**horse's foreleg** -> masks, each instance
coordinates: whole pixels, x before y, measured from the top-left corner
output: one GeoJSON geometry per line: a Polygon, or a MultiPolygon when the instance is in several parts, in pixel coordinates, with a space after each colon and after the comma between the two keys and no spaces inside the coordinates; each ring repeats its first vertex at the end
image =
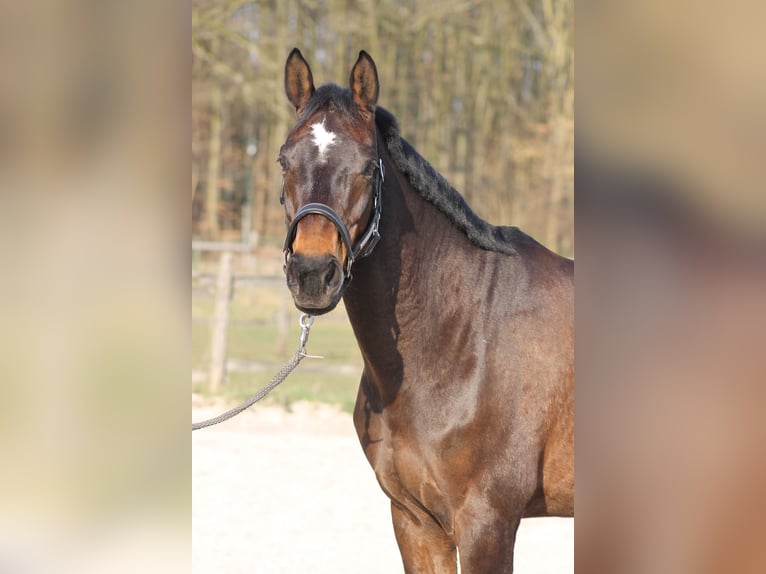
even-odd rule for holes
{"type": "Polygon", "coordinates": [[[459,525],[456,532],[458,545],[460,549],[460,560],[461,572],[468,574],[509,574],[513,572],[513,559],[516,534],[520,521],[520,516],[516,518],[493,518],[489,512],[490,516],[474,517],[470,524],[459,525]]]}
{"type": "Polygon", "coordinates": [[[406,574],[455,574],[457,570],[456,550],[453,542],[431,516],[423,512],[415,513],[403,510],[392,502],[391,507],[395,534],[402,558],[406,574]]]}

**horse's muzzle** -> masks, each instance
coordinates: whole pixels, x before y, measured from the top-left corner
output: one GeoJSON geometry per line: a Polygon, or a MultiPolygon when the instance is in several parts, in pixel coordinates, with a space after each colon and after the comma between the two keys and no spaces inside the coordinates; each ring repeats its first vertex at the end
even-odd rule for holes
{"type": "Polygon", "coordinates": [[[333,255],[305,256],[294,252],[288,259],[285,266],[288,287],[293,297],[296,307],[302,311],[314,315],[320,315],[328,312],[335,308],[340,299],[343,290],[344,276],[341,262],[333,255]]]}

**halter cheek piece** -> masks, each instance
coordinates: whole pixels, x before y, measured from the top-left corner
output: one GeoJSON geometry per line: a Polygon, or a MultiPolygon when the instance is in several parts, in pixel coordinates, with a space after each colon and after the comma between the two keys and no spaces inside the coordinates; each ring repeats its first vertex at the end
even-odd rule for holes
{"type": "MultiPolygon", "coordinates": [[[[348,228],[337,213],[327,205],[320,203],[309,203],[298,210],[289,227],[283,249],[285,256],[285,265],[292,253],[292,246],[296,233],[297,225],[301,219],[312,214],[320,215],[330,220],[336,228],[345,246],[347,255],[344,273],[344,289],[352,281],[351,268],[355,260],[369,256],[380,239],[379,226],[381,211],[381,187],[384,180],[384,167],[381,159],[379,157],[376,181],[373,194],[373,204],[372,213],[369,224],[355,247],[353,246],[348,228]]],[[[280,203],[284,204],[284,181],[283,179],[280,203]]]]}

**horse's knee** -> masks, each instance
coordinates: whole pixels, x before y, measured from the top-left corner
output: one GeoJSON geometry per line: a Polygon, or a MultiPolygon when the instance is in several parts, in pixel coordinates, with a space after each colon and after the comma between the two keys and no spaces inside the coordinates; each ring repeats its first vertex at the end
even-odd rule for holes
{"type": "Polygon", "coordinates": [[[406,574],[455,574],[457,570],[457,561],[455,544],[451,539],[429,514],[421,513],[416,514],[408,510],[404,510],[392,503],[391,508],[395,535],[401,554],[406,574]]]}

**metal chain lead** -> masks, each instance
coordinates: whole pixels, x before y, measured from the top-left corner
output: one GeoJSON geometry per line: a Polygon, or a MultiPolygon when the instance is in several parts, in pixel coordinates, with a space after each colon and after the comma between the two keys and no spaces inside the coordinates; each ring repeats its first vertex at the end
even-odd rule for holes
{"type": "Polygon", "coordinates": [[[284,381],[296,366],[307,356],[305,347],[308,340],[309,332],[315,318],[307,314],[302,314],[299,320],[301,331],[299,342],[299,346],[296,350],[293,356],[271,380],[270,382],[251,397],[245,402],[216,417],[192,424],[192,431],[214,425],[225,421],[237,415],[251,406],[263,398],[277,386],[284,381]]]}

